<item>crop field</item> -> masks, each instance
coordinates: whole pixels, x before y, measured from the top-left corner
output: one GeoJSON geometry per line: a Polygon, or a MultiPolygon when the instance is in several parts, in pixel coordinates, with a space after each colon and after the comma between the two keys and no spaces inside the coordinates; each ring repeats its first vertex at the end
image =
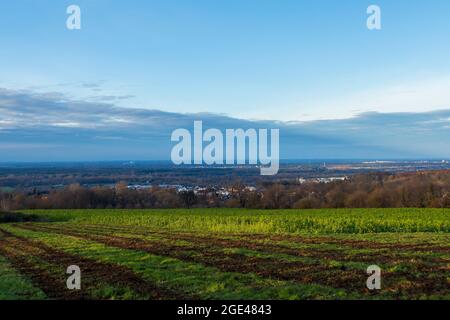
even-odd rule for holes
{"type": "Polygon", "coordinates": [[[83,210],[27,211],[20,215],[0,216],[0,299],[299,299],[450,299],[450,209],[366,209],[286,210],[194,209],[190,210],[83,210]],[[381,290],[369,290],[366,285],[367,269],[371,264],[381,267],[381,290]],[[81,271],[81,290],[67,289],[67,266],[78,265],[81,271]]]}

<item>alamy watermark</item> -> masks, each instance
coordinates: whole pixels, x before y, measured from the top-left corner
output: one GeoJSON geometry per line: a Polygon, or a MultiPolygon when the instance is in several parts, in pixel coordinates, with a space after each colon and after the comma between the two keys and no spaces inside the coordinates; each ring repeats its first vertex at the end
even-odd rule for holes
{"type": "MultiPolygon", "coordinates": [[[[68,6],[65,13],[69,15],[66,20],[66,26],[68,30],[81,30],[81,10],[80,6],[72,4],[73,5],[68,6]]],[[[381,30],[381,10],[380,6],[374,4],[367,7],[366,14],[369,15],[366,21],[367,28],[370,30],[381,30]]]]}
{"type": "Polygon", "coordinates": [[[81,288],[81,271],[78,265],[72,265],[67,268],[66,273],[70,275],[67,280],[66,283],[67,289],[72,290],[80,290],[81,288]]]}
{"type": "Polygon", "coordinates": [[[220,129],[210,128],[203,132],[203,121],[194,121],[193,136],[189,130],[182,128],[177,129],[172,132],[171,139],[172,142],[179,142],[172,148],[171,157],[172,162],[177,165],[186,164],[205,165],[242,165],[246,164],[253,165],[261,165],[260,169],[261,175],[274,175],[278,173],[279,167],[279,129],[270,129],[270,136],[268,129],[226,129],[224,135],[220,129]]]}
{"type": "Polygon", "coordinates": [[[66,26],[68,30],[80,30],[81,28],[81,8],[77,5],[71,5],[67,7],[66,12],[69,16],[67,18],[66,22],[66,26]]]}
{"type": "Polygon", "coordinates": [[[367,273],[369,276],[366,281],[366,285],[369,290],[380,290],[381,288],[381,268],[376,265],[372,265],[367,268],[367,273]]]}
{"type": "Polygon", "coordinates": [[[371,30],[381,30],[382,27],[381,22],[381,10],[380,6],[376,5],[370,5],[367,9],[367,13],[369,16],[366,23],[368,29],[371,30]]]}

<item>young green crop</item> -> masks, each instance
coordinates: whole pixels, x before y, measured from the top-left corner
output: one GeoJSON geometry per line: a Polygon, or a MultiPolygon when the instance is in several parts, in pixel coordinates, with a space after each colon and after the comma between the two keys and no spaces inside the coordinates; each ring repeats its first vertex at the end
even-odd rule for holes
{"type": "MultiPolygon", "coordinates": [[[[27,211],[39,217],[39,222],[1,224],[0,228],[17,236],[41,243],[70,255],[84,257],[100,263],[108,263],[125,268],[147,283],[187,298],[216,299],[335,299],[343,298],[370,299],[449,299],[448,289],[450,249],[450,209],[369,209],[283,210],[203,209],[180,210],[51,210],[27,211]],[[367,265],[376,264],[382,268],[385,290],[378,293],[364,291],[367,265]]],[[[133,288],[108,279],[90,296],[101,298],[133,299],[137,297],[133,288]]],[[[11,287],[11,277],[19,279],[23,278],[18,269],[3,263],[9,276],[0,280],[0,288],[11,287]]],[[[34,268],[54,273],[51,266],[33,262],[34,268]]],[[[20,240],[15,245],[10,243],[10,247],[20,250],[20,240]]],[[[56,255],[55,265],[62,263],[56,255]]],[[[62,268],[59,273],[66,276],[62,268]]],[[[28,289],[18,290],[26,293],[28,289]]]]}
{"type": "Polygon", "coordinates": [[[47,218],[60,221],[69,220],[75,223],[110,224],[142,226],[173,230],[245,233],[289,233],[298,234],[302,233],[317,234],[354,234],[400,232],[407,232],[412,233],[419,232],[450,233],[450,209],[401,209],[330,209],[308,210],[269,210],[265,211],[238,209],[203,209],[185,210],[181,209],[167,210],[53,210],[28,211],[33,213],[43,215],[47,218]]]}

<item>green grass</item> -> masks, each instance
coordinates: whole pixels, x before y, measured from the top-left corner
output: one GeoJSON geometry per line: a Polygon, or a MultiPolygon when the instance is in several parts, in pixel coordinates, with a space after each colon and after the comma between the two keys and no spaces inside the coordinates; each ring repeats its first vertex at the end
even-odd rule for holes
{"type": "Polygon", "coordinates": [[[19,274],[9,262],[4,258],[0,256],[0,300],[38,300],[45,299],[45,294],[38,288],[34,287],[32,283],[27,279],[19,274]]]}
{"type": "Polygon", "coordinates": [[[200,264],[183,262],[177,259],[153,255],[144,252],[114,248],[98,243],[68,236],[64,236],[48,233],[26,231],[10,227],[5,228],[17,235],[39,240],[51,246],[69,253],[100,261],[113,263],[130,268],[147,280],[151,281],[159,285],[163,285],[170,289],[177,290],[188,296],[196,296],[202,299],[316,299],[328,297],[341,298],[345,297],[349,298],[353,295],[348,295],[342,290],[338,290],[317,285],[310,285],[292,284],[288,282],[261,278],[252,274],[244,274],[225,272],[221,272],[214,268],[204,266],[200,264]]]}
{"type": "MultiPolygon", "coordinates": [[[[0,228],[20,237],[34,241],[65,253],[103,263],[110,263],[127,269],[144,281],[184,298],[217,299],[450,299],[450,209],[370,209],[284,210],[203,209],[181,210],[28,210],[24,212],[46,222],[17,222],[0,224],[0,228]],[[365,290],[366,267],[375,263],[382,268],[384,289],[376,293],[365,290]]],[[[0,260],[0,270],[6,270],[0,280],[0,299],[31,297],[30,288],[37,288],[7,262],[0,260]],[[14,286],[15,280],[26,284],[14,286]]],[[[99,299],[137,299],[146,297],[145,293],[135,293],[134,289],[109,280],[91,288],[88,296],[99,299]]],[[[50,265],[62,265],[57,261],[43,261],[35,270],[47,269],[59,277],[66,277],[63,268],[51,268],[50,265]]],[[[41,258],[38,253],[29,259],[37,265],[41,258]]]]}

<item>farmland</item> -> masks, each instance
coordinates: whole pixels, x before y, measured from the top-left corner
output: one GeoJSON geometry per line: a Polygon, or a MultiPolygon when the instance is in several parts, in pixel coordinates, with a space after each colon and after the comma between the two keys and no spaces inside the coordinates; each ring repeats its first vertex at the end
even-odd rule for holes
{"type": "Polygon", "coordinates": [[[11,216],[0,224],[0,299],[450,299],[450,209],[330,209],[308,210],[178,209],[174,210],[46,210],[24,211],[15,222],[11,216]],[[378,265],[382,271],[382,290],[369,291],[366,286],[367,275],[366,270],[369,265],[378,265]],[[66,268],[71,265],[78,265],[82,273],[82,290],[68,290],[66,268]]]}

